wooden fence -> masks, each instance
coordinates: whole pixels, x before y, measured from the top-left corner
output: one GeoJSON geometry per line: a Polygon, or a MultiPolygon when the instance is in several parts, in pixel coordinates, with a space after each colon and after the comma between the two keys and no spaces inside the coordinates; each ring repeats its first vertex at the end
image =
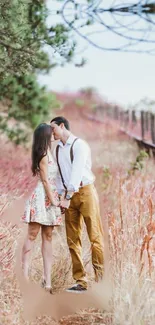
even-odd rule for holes
{"type": "Polygon", "coordinates": [[[115,120],[119,123],[120,129],[127,134],[136,141],[139,147],[144,149],[150,154],[152,151],[154,158],[155,156],[155,114],[151,112],[142,110],[140,111],[130,110],[126,110],[126,111],[119,108],[118,106],[113,106],[108,104],[106,105],[98,105],[95,109],[93,114],[95,118],[103,122],[107,118],[109,118],[115,120]]]}

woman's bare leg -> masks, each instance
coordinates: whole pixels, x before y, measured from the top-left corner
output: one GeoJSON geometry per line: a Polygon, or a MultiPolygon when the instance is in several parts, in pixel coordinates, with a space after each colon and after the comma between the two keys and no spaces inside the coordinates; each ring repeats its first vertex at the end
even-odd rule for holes
{"type": "Polygon", "coordinates": [[[28,274],[29,272],[29,268],[31,252],[33,247],[34,241],[36,238],[38,234],[40,229],[40,224],[38,223],[32,222],[28,224],[28,232],[27,237],[23,246],[22,253],[22,266],[24,275],[27,280],[29,278],[28,274]]]}
{"type": "Polygon", "coordinates": [[[43,258],[44,274],[45,286],[50,288],[51,286],[51,277],[52,259],[52,244],[51,246],[52,238],[52,232],[54,227],[52,226],[42,226],[42,254],[43,258]]]}

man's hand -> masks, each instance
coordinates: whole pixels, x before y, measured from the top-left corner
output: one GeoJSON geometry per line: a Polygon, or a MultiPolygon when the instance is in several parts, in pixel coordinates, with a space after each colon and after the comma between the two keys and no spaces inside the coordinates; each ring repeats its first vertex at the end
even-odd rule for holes
{"type": "Polygon", "coordinates": [[[60,206],[61,214],[65,214],[65,211],[66,209],[60,206]]]}
{"type": "Polygon", "coordinates": [[[75,192],[73,191],[69,191],[68,189],[67,193],[71,198],[73,196],[75,192]]]}
{"type": "Polygon", "coordinates": [[[60,203],[61,207],[67,209],[69,208],[70,204],[70,200],[62,199],[60,203]]]}

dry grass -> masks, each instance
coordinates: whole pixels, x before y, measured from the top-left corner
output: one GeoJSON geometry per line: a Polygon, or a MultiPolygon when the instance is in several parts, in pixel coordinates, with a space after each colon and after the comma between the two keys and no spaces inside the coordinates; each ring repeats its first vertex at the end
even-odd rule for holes
{"type": "Polygon", "coordinates": [[[155,318],[155,311],[154,307],[155,299],[155,271],[154,267],[155,247],[155,232],[153,220],[154,215],[152,215],[149,207],[153,200],[152,185],[153,185],[146,176],[145,182],[141,175],[139,175],[137,183],[137,175],[129,180],[123,180],[118,192],[118,199],[119,207],[113,210],[109,216],[110,255],[110,259],[111,281],[113,281],[114,293],[112,302],[114,315],[113,322],[115,324],[154,324],[155,318]],[[145,240],[149,237],[149,241],[145,240]]]}
{"type": "Polygon", "coordinates": [[[130,168],[130,163],[134,162],[137,149],[132,143],[120,143],[118,138],[114,141],[103,145],[103,150],[98,160],[100,166],[98,180],[100,184],[102,210],[103,212],[104,224],[108,223],[109,235],[109,252],[110,256],[109,263],[109,270],[111,282],[113,286],[113,294],[111,302],[112,314],[113,314],[112,325],[120,324],[135,325],[153,325],[155,322],[155,236],[155,213],[154,204],[155,200],[154,163],[151,159],[146,159],[143,170],[141,171],[136,171],[134,175],[129,176],[127,172],[130,168]],[[114,148],[109,156],[109,147],[114,148]],[[101,160],[104,164],[100,164],[101,160]]]}
{"type": "MultiPolygon", "coordinates": [[[[93,324],[108,325],[155,325],[155,319],[155,215],[154,204],[155,200],[154,163],[151,159],[146,160],[145,166],[142,171],[136,171],[134,175],[128,176],[127,172],[130,167],[130,162],[134,161],[137,154],[137,148],[132,142],[128,142],[118,135],[116,131],[106,130],[102,133],[103,141],[102,143],[99,138],[98,149],[98,155],[96,158],[96,167],[97,185],[100,195],[100,199],[103,223],[106,229],[108,223],[108,237],[104,238],[109,240],[109,257],[108,270],[110,282],[112,286],[112,295],[109,305],[109,309],[106,311],[92,309],[80,311],[78,314],[61,319],[60,324],[81,324],[89,325],[93,324]]],[[[15,254],[18,238],[21,233],[21,229],[13,226],[1,220],[0,225],[0,266],[1,270],[0,287],[0,323],[5,325],[7,324],[26,325],[52,325],[57,324],[51,317],[45,316],[40,317],[35,320],[30,322],[23,319],[22,312],[22,299],[19,286],[14,272],[15,254]]],[[[53,257],[52,280],[55,293],[60,292],[66,287],[72,283],[71,270],[71,263],[66,241],[64,226],[57,233],[55,230],[53,241],[53,257]]],[[[25,176],[28,171],[27,154],[23,152],[23,156],[21,159],[24,169],[12,160],[11,165],[12,171],[11,182],[18,187],[18,180],[21,191],[14,192],[13,187],[9,188],[5,185],[1,198],[1,209],[11,200],[19,196],[24,189],[22,185],[25,181],[17,175],[21,175],[25,176]]],[[[32,257],[33,261],[30,273],[31,280],[37,283],[41,283],[42,271],[42,263],[40,247],[40,237],[38,237],[32,257]]],[[[87,236],[84,230],[83,236],[84,250],[84,260],[89,276],[90,284],[93,279],[93,275],[90,260],[90,249],[87,236]]],[[[31,188],[31,180],[28,176],[26,179],[27,189],[31,188]]],[[[2,158],[3,164],[3,170],[1,169],[1,175],[5,169],[4,158],[7,159],[7,154],[2,158]]],[[[92,150],[96,147],[91,137],[92,150]]],[[[4,173],[4,178],[7,185],[7,177],[4,173]]]]}

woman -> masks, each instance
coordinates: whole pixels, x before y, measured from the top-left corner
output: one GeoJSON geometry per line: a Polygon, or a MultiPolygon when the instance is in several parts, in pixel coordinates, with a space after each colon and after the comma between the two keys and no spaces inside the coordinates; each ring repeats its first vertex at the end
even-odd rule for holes
{"type": "Polygon", "coordinates": [[[22,263],[24,275],[28,280],[28,276],[30,257],[30,253],[32,249],[33,243],[37,236],[41,227],[42,243],[42,250],[44,273],[42,285],[49,291],[51,292],[51,251],[52,231],[54,227],[61,225],[62,221],[61,215],[60,204],[57,193],[55,181],[57,172],[57,165],[52,156],[50,151],[51,147],[52,137],[52,129],[50,125],[43,123],[38,126],[34,132],[33,138],[32,153],[32,170],[33,176],[37,176],[38,180],[37,184],[33,192],[30,197],[26,203],[26,207],[25,212],[23,218],[22,218],[24,222],[28,223],[28,230],[27,237],[24,244],[22,254],[22,263]]]}

